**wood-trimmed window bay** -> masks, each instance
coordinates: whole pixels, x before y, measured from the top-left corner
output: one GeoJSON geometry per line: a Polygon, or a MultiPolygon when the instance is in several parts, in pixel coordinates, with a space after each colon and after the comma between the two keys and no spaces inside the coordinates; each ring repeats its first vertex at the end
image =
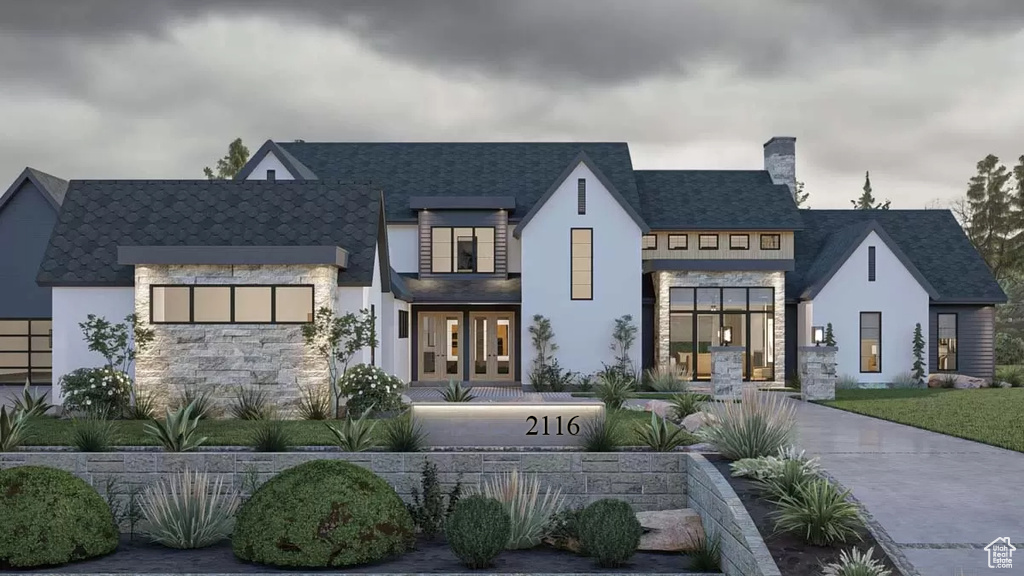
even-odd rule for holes
{"type": "Polygon", "coordinates": [[[307,285],[151,285],[150,290],[150,322],[156,324],[183,324],[188,323],[211,324],[244,323],[279,323],[298,324],[312,321],[314,308],[314,286],[307,285]]]}
{"type": "Polygon", "coordinates": [[[571,300],[593,300],[593,228],[572,228],[570,237],[571,261],[571,300]]]}
{"type": "Polygon", "coordinates": [[[495,273],[495,227],[431,227],[431,272],[436,273],[495,273]]]}

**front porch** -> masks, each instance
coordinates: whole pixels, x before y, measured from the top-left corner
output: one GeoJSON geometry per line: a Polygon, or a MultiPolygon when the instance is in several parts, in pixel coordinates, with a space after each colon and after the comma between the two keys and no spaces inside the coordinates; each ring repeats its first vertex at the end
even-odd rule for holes
{"type": "Polygon", "coordinates": [[[413,305],[411,311],[413,327],[411,347],[412,351],[411,378],[413,388],[442,386],[451,380],[478,387],[521,389],[522,372],[520,346],[518,340],[520,309],[519,304],[487,305],[462,305],[440,304],[436,305],[413,305]]]}

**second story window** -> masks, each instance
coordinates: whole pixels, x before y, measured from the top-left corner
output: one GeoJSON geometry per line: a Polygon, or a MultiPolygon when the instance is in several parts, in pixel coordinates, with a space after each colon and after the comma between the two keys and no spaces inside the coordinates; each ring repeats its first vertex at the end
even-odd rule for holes
{"type": "Polygon", "coordinates": [[[657,248],[658,240],[657,235],[653,234],[647,234],[642,237],[642,250],[656,250],[657,248]]]}
{"type": "Polygon", "coordinates": [[[781,234],[760,234],[760,250],[781,250],[781,234]]]}
{"type": "Polygon", "coordinates": [[[876,280],[876,251],[874,246],[868,247],[868,281],[873,282],[876,280]]]}
{"type": "Polygon", "coordinates": [[[730,250],[749,250],[749,234],[730,234],[730,250]]]}
{"type": "Polygon", "coordinates": [[[673,250],[684,250],[688,248],[688,235],[684,234],[670,234],[668,237],[668,249],[673,250]]]}
{"type": "Polygon", "coordinates": [[[494,247],[496,230],[492,227],[457,228],[447,227],[433,227],[432,232],[432,260],[431,269],[433,273],[493,273],[495,269],[494,247]]]}
{"type": "Polygon", "coordinates": [[[719,247],[719,234],[700,234],[698,240],[700,250],[717,250],[719,247]]]}
{"type": "Polygon", "coordinates": [[[578,214],[582,215],[586,214],[586,179],[580,178],[578,181],[578,214]]]}
{"type": "Polygon", "coordinates": [[[589,228],[572,228],[570,236],[570,294],[571,300],[593,300],[593,230],[589,228]]]}

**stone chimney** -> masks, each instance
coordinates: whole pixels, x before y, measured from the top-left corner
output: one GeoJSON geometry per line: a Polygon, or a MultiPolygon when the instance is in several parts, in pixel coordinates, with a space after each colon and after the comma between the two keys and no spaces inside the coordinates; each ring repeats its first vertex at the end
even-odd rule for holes
{"type": "Polygon", "coordinates": [[[772,138],[764,144],[764,168],[769,174],[774,184],[786,184],[795,198],[796,189],[795,166],[795,137],[777,136],[772,138]]]}

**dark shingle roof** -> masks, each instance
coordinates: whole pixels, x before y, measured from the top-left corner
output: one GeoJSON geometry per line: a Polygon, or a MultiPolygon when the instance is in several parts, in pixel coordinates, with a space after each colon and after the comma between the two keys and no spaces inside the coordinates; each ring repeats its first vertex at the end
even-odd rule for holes
{"type": "Polygon", "coordinates": [[[636,170],[635,174],[637,186],[641,196],[642,216],[652,229],[776,229],[791,230],[800,227],[799,212],[787,186],[773,184],[767,172],[762,170],[636,170]]]}
{"type": "Polygon", "coordinates": [[[68,185],[68,181],[27,166],[4,193],[0,194],[0,209],[10,200],[26,180],[30,181],[48,200],[53,207],[58,210],[64,199],[68,185]]]}
{"type": "Polygon", "coordinates": [[[787,298],[795,299],[828,275],[854,242],[859,240],[868,227],[875,225],[883,229],[938,295],[937,302],[1003,303],[1006,298],[984,261],[971,244],[951,212],[947,210],[800,210],[804,229],[796,231],[795,240],[796,271],[787,275],[787,298]]]}
{"type": "Polygon", "coordinates": [[[337,246],[349,251],[349,267],[338,275],[340,284],[370,285],[379,225],[381,191],[376,188],[326,181],[208,181],[72,181],[42,263],[37,281],[45,285],[133,285],[133,267],[117,264],[117,245],[198,246],[337,246]]]}
{"type": "Polygon", "coordinates": [[[517,303],[521,301],[521,275],[510,273],[508,279],[500,278],[474,278],[470,279],[430,278],[418,278],[416,274],[399,274],[404,285],[403,289],[416,302],[434,302],[517,303]]]}
{"type": "Polygon", "coordinates": [[[383,188],[386,196],[387,217],[390,221],[415,219],[416,213],[409,208],[409,198],[419,196],[514,196],[518,203],[513,219],[523,217],[581,151],[585,152],[634,210],[641,211],[628,145],[624,143],[334,143],[280,142],[279,146],[320,178],[332,178],[356,182],[370,182],[383,188]]]}

